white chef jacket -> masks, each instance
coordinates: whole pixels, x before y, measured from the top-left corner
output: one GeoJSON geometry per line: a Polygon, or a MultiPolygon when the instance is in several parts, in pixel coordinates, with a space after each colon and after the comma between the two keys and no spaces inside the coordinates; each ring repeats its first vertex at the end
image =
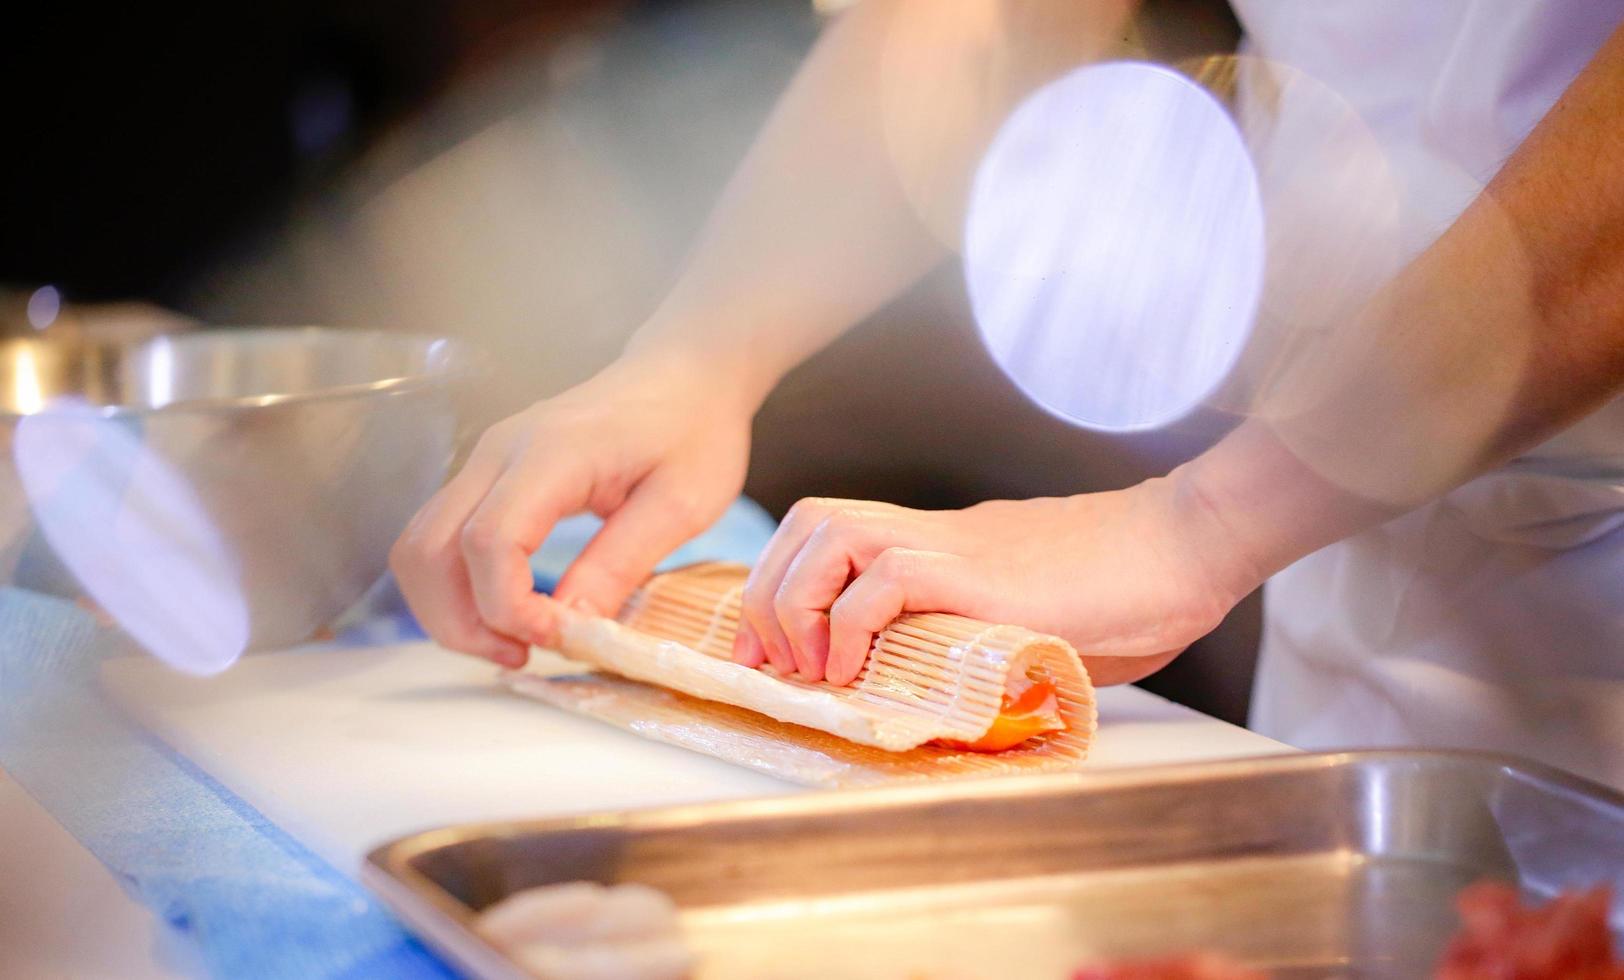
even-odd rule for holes
{"type": "MultiPolygon", "coordinates": [[[[1409,746],[1479,748],[1525,755],[1616,786],[1624,786],[1624,402],[1622,398],[1523,457],[1398,520],[1315,553],[1276,575],[1266,588],[1264,636],[1251,720],[1256,730],[1302,748],[1409,746]]],[[[1383,150],[1399,204],[1395,248],[1406,261],[1441,234],[1526,136],[1624,16],[1624,0],[1235,0],[1252,54],[1308,72],[1346,98],[1383,150]]]]}

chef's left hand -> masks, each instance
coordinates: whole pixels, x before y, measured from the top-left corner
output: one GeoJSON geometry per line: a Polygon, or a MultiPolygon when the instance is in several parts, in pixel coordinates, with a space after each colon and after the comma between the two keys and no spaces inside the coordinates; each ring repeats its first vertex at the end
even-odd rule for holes
{"type": "Polygon", "coordinates": [[[781,672],[846,684],[857,678],[875,634],[903,612],[945,612],[1057,634],[1077,647],[1097,684],[1126,683],[1152,673],[1217,625],[1235,603],[1262,582],[1262,574],[1228,536],[1223,520],[1177,470],[1172,475],[1120,491],[1018,501],[991,501],[958,511],[921,511],[875,502],[809,498],[793,506],[749,576],[733,659],[754,667],[768,661],[781,672]]]}

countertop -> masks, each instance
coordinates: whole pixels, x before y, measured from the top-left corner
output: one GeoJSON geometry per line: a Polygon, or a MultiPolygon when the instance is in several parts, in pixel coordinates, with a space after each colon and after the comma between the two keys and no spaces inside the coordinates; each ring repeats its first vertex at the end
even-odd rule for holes
{"type": "MultiPolygon", "coordinates": [[[[314,648],[249,657],[225,674],[208,680],[181,676],[144,657],[108,663],[102,685],[115,702],[156,736],[344,874],[355,874],[365,850],[389,837],[441,823],[509,817],[534,817],[802,791],[790,785],[530,702],[501,688],[490,666],[420,643],[355,649],[314,648]]],[[[199,975],[198,961],[162,922],[124,893],[115,879],[10,779],[0,779],[0,836],[31,845],[0,853],[0,947],[6,953],[5,977],[170,977],[199,975]]],[[[1091,766],[1130,766],[1290,751],[1285,746],[1132,688],[1101,691],[1101,731],[1091,766]]]]}

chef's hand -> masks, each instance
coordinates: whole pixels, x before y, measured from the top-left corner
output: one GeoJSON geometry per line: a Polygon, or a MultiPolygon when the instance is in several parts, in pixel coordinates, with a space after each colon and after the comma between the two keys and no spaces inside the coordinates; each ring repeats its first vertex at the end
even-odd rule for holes
{"type": "Polygon", "coordinates": [[[558,602],[601,615],[612,615],[666,554],[716,520],[743,487],[753,405],[743,400],[701,363],[653,357],[622,360],[583,384],[494,425],[483,435],[463,469],[420,510],[393,547],[390,562],[405,597],[429,635],[442,646],[517,667],[527,660],[528,645],[554,642],[558,602]],[[590,509],[606,522],[560,581],[554,600],[535,592],[528,558],[560,518],[590,509]]]}
{"type": "Polygon", "coordinates": [[[865,661],[875,634],[903,612],[946,612],[1058,634],[1078,648],[1097,684],[1125,683],[1150,674],[1218,624],[1231,607],[1261,582],[1262,576],[1231,543],[1220,516],[1176,473],[1123,491],[1017,501],[992,501],[957,511],[922,511],[863,501],[805,499],[792,508],[748,578],[734,659],[751,667],[769,661],[778,671],[845,684],[856,678],[865,661]]]}

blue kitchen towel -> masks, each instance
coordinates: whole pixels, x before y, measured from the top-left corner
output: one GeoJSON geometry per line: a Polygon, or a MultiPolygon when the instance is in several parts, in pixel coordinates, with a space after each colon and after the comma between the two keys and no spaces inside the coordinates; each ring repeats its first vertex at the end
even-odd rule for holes
{"type": "MultiPolygon", "coordinates": [[[[15,588],[0,588],[0,765],[117,876],[129,892],[196,945],[205,966],[215,976],[259,980],[365,980],[369,978],[443,978],[455,975],[419,943],[362,887],[326,864],[217,782],[122,717],[102,696],[95,681],[100,665],[110,657],[143,655],[124,637],[67,601],[15,588]]],[[[741,500],[712,528],[671,557],[669,565],[710,558],[751,561],[770,535],[774,524],[757,506],[741,500]]],[[[545,544],[533,564],[539,584],[554,583],[595,525],[572,519],[545,544]]],[[[384,642],[412,630],[365,623],[348,635],[361,642],[384,642]]]]}
{"type": "Polygon", "coordinates": [[[9,587],[0,591],[0,765],[115,874],[129,892],[194,944],[211,975],[232,978],[451,977],[452,973],[408,935],[370,895],[302,847],[219,784],[120,717],[99,693],[95,679],[100,664],[110,657],[140,654],[120,635],[64,601],[9,587]]]}

